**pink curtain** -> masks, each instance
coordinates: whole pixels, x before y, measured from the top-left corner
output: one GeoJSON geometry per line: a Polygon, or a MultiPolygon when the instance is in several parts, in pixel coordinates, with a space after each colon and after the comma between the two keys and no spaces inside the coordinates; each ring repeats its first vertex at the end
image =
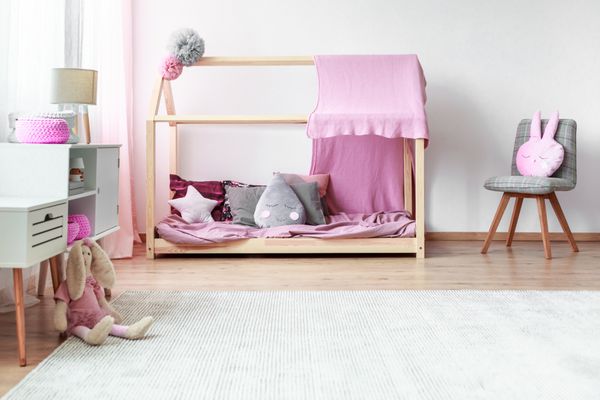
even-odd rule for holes
{"type": "Polygon", "coordinates": [[[132,0],[105,0],[101,2],[88,0],[84,5],[82,50],[82,67],[90,67],[98,69],[98,100],[96,106],[90,106],[90,112],[92,143],[121,143],[120,156],[119,197],[119,231],[103,239],[102,246],[112,258],[132,257],[134,241],[140,241],[136,223],[134,194],[132,188],[132,170],[131,166],[133,149],[132,124],[132,0]]]}

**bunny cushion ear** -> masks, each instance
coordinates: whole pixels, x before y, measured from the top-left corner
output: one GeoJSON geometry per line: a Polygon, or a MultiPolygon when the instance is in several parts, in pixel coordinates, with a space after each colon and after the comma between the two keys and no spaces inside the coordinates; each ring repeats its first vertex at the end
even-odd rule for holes
{"type": "MultiPolygon", "coordinates": [[[[67,286],[70,298],[73,300],[79,299],[83,294],[87,274],[86,263],[86,259],[84,252],[89,252],[89,248],[83,245],[82,241],[77,241],[72,247],[68,257],[66,273],[67,286]]],[[[91,254],[90,253],[87,258],[91,258],[91,254]]]]}
{"type": "Polygon", "coordinates": [[[534,138],[541,139],[541,113],[540,111],[536,111],[533,116],[531,121],[530,132],[530,140],[534,138]]]}
{"type": "Polygon", "coordinates": [[[555,111],[551,116],[548,122],[544,131],[543,141],[544,140],[553,140],[555,136],[557,129],[559,121],[559,112],[555,111]]]}
{"type": "Polygon", "coordinates": [[[91,272],[94,277],[102,287],[109,289],[113,287],[116,279],[114,267],[109,257],[98,244],[94,242],[90,242],[91,251],[92,253],[91,272]]]}
{"type": "Polygon", "coordinates": [[[541,127],[540,113],[536,112],[531,120],[530,136],[529,140],[522,145],[518,149],[515,161],[519,173],[523,176],[531,176],[548,177],[553,175],[560,167],[564,158],[564,149],[562,145],[554,140],[554,137],[560,121],[559,120],[558,112],[554,113],[548,122],[545,129],[543,138],[540,137],[541,127]]]}

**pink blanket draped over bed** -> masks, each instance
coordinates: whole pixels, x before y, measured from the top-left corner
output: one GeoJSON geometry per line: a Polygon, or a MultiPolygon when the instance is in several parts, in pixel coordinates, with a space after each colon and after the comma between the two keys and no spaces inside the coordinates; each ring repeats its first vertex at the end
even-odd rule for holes
{"type": "Polygon", "coordinates": [[[376,55],[372,56],[315,56],[319,80],[319,94],[318,103],[308,122],[307,133],[313,140],[311,174],[331,174],[327,195],[328,207],[332,213],[359,213],[392,212],[404,210],[403,165],[403,153],[404,139],[428,138],[428,129],[425,110],[425,79],[417,55],[376,55]]]}
{"type": "Polygon", "coordinates": [[[318,102],[315,109],[308,118],[307,135],[313,139],[347,135],[377,135],[389,138],[421,138],[428,139],[428,129],[425,111],[426,96],[425,91],[425,78],[420,64],[416,55],[339,55],[335,56],[314,56],[319,82],[318,102]]]}
{"type": "Polygon", "coordinates": [[[415,237],[415,226],[414,221],[408,218],[404,212],[394,213],[377,213],[369,215],[353,215],[341,214],[328,217],[327,224],[315,226],[307,225],[289,225],[264,229],[236,224],[221,222],[187,224],[181,217],[174,215],[167,217],[157,225],[157,230],[161,238],[173,243],[197,245],[207,245],[251,238],[279,238],[306,237],[327,239],[338,238],[406,237],[415,237]]]}

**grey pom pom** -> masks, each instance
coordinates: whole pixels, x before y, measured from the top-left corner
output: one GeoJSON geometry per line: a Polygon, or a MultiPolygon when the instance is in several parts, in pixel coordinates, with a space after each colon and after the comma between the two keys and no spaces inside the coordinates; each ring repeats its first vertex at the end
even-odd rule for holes
{"type": "Polygon", "coordinates": [[[188,66],[192,65],[201,58],[204,53],[204,41],[195,30],[188,28],[184,28],[172,33],[167,47],[170,53],[179,59],[183,65],[188,66]]]}

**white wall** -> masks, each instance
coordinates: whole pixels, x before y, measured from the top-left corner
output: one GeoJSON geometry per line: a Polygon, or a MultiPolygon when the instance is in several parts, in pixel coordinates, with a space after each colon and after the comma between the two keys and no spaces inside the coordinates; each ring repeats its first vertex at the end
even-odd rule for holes
{"type": "MultiPolygon", "coordinates": [[[[170,33],[181,27],[193,27],[206,39],[206,56],[418,53],[426,75],[431,143],[426,153],[427,179],[427,226],[430,231],[486,231],[500,196],[481,187],[486,177],[508,173],[516,124],[540,108],[546,116],[555,109],[578,122],[578,187],[572,192],[558,195],[574,231],[600,231],[599,197],[600,149],[600,1],[482,1],[478,0],[440,1],[256,0],[252,1],[134,0],[134,76],[135,180],[140,229],[145,225],[145,137],[144,126],[152,85],[170,33]]],[[[187,178],[210,179],[230,178],[254,183],[265,182],[273,170],[307,172],[310,161],[310,144],[301,127],[232,127],[182,127],[180,173],[187,178]]],[[[307,113],[313,109],[317,84],[312,67],[246,69],[188,68],[173,85],[178,113],[307,113]]],[[[167,213],[167,129],[163,129],[157,160],[162,169],[157,186],[165,189],[156,201],[161,213],[167,213]]],[[[525,204],[519,229],[530,231],[540,229],[533,204],[525,204]]],[[[551,230],[561,230],[551,216],[551,230]]]]}

